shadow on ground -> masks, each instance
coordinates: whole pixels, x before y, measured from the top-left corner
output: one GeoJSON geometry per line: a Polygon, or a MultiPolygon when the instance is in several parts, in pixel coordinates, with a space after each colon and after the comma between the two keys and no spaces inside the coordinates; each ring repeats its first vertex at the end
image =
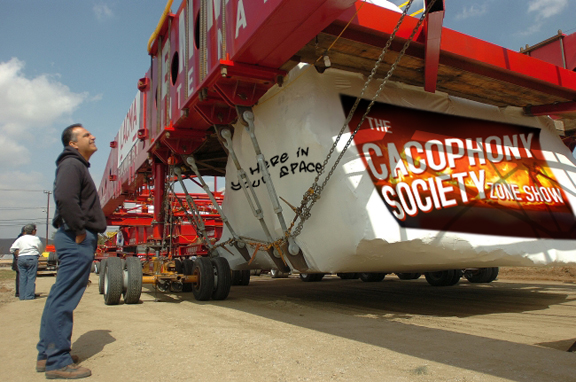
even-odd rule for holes
{"type": "Polygon", "coordinates": [[[81,360],[85,360],[101,352],[107,344],[113,343],[117,340],[110,335],[111,330],[94,330],[83,334],[72,344],[73,353],[78,355],[81,360]]]}

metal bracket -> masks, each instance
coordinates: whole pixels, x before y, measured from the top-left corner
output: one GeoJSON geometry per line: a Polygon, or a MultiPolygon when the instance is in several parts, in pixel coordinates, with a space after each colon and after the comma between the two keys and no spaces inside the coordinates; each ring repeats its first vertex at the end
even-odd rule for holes
{"type": "Polygon", "coordinates": [[[185,194],[186,200],[193,213],[191,214],[193,221],[191,221],[196,227],[198,232],[201,236],[205,245],[208,246],[211,251],[213,250],[213,246],[208,237],[206,232],[204,223],[201,216],[200,216],[198,208],[193,199],[189,194],[185,185],[183,181],[182,174],[180,167],[176,166],[174,168],[174,172],[185,194]]]}
{"type": "MultiPolygon", "coordinates": [[[[428,92],[434,93],[436,89],[440,56],[442,29],[444,14],[444,0],[436,0],[432,7],[426,15],[426,21],[424,26],[425,30],[425,80],[424,89],[428,92]]],[[[427,0],[426,5],[428,7],[431,0],[427,0]]]]}
{"type": "MultiPolygon", "coordinates": [[[[238,181],[241,186],[247,201],[251,208],[254,215],[258,220],[262,228],[269,243],[272,243],[274,240],[264,219],[261,205],[255,192],[252,186],[252,183],[246,172],[243,170],[235,153],[232,142],[232,130],[227,126],[216,126],[216,129],[222,139],[222,142],[228,151],[230,157],[234,163],[237,170],[238,181]]],[[[269,249],[268,252],[270,257],[274,262],[280,271],[287,272],[291,270],[282,260],[280,254],[275,253],[274,249],[269,249]]]]}
{"type": "Polygon", "coordinates": [[[576,112],[576,101],[571,101],[567,102],[557,103],[552,104],[542,105],[530,105],[524,107],[524,113],[531,116],[548,115],[561,115],[576,112]]]}
{"type": "MultiPolygon", "coordinates": [[[[182,158],[185,164],[193,170],[201,184],[203,189],[212,201],[214,207],[218,212],[224,224],[226,225],[234,239],[234,246],[248,262],[251,258],[246,247],[246,243],[238,236],[232,227],[228,219],[220,207],[215,198],[213,194],[200,173],[196,164],[195,158],[191,155],[189,156],[183,156],[182,158]]],[[[184,182],[181,182],[182,187],[185,188],[182,184],[184,182]]]]}
{"type": "MultiPolygon", "coordinates": [[[[266,166],[266,162],[264,156],[261,151],[255,134],[254,115],[251,107],[245,107],[237,106],[237,113],[240,117],[240,121],[244,126],[251,139],[256,155],[258,165],[263,174],[264,181],[268,190],[269,198],[276,214],[283,232],[287,232],[288,231],[286,223],[283,215],[281,206],[274,186],[268,170],[266,166]]],[[[295,255],[299,252],[299,247],[291,236],[289,239],[289,253],[295,255]]]]}

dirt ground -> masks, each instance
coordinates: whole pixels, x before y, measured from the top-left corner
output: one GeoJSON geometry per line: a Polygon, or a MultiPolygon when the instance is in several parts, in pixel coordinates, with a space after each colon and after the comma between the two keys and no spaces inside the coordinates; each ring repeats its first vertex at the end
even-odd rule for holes
{"type": "MultiPolygon", "coordinates": [[[[429,286],[425,280],[401,281],[391,274],[381,283],[367,283],[328,276],[320,283],[303,283],[298,278],[272,279],[266,275],[252,277],[250,286],[233,286],[229,298],[223,301],[198,302],[189,293],[173,294],[158,293],[146,288],[138,305],[105,306],[97,288],[97,276],[92,274],[92,281],[75,313],[73,352],[80,356],[82,365],[93,370],[91,381],[337,381],[479,381],[576,381],[576,354],[567,351],[576,340],[576,266],[545,269],[502,269],[498,280],[490,284],[472,284],[464,280],[454,287],[441,288],[429,286]]],[[[13,272],[3,268],[0,272],[0,314],[3,324],[0,340],[0,382],[45,380],[44,374],[35,372],[35,348],[42,309],[54,277],[41,277],[37,281],[38,300],[20,301],[13,297],[13,272]]]]}

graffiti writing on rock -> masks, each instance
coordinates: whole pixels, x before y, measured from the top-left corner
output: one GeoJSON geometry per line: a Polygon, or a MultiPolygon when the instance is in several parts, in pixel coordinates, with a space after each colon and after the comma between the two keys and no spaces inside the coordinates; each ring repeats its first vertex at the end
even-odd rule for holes
{"type": "MultiPolygon", "coordinates": [[[[290,155],[286,152],[275,155],[265,162],[265,166],[271,176],[277,176],[281,179],[288,176],[305,173],[319,173],[323,164],[303,159],[303,158],[309,156],[309,147],[303,148],[299,147],[296,151],[295,158],[297,159],[293,161],[290,160],[290,155]]],[[[266,183],[261,166],[262,165],[258,164],[256,166],[250,167],[247,172],[250,178],[257,176],[258,178],[251,181],[251,186],[254,188],[266,183]]],[[[238,191],[243,187],[239,182],[231,182],[231,190],[238,191]]]]}

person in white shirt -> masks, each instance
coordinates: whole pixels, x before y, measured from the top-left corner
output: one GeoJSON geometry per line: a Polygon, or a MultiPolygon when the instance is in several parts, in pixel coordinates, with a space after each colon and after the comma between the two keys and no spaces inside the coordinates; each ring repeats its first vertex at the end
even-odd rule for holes
{"type": "Polygon", "coordinates": [[[35,298],[35,283],[38,264],[38,259],[43,249],[43,246],[40,240],[36,235],[36,225],[32,224],[24,225],[24,235],[18,238],[12,245],[10,249],[11,254],[18,251],[18,267],[20,280],[19,285],[19,300],[31,300],[35,298]]]}

